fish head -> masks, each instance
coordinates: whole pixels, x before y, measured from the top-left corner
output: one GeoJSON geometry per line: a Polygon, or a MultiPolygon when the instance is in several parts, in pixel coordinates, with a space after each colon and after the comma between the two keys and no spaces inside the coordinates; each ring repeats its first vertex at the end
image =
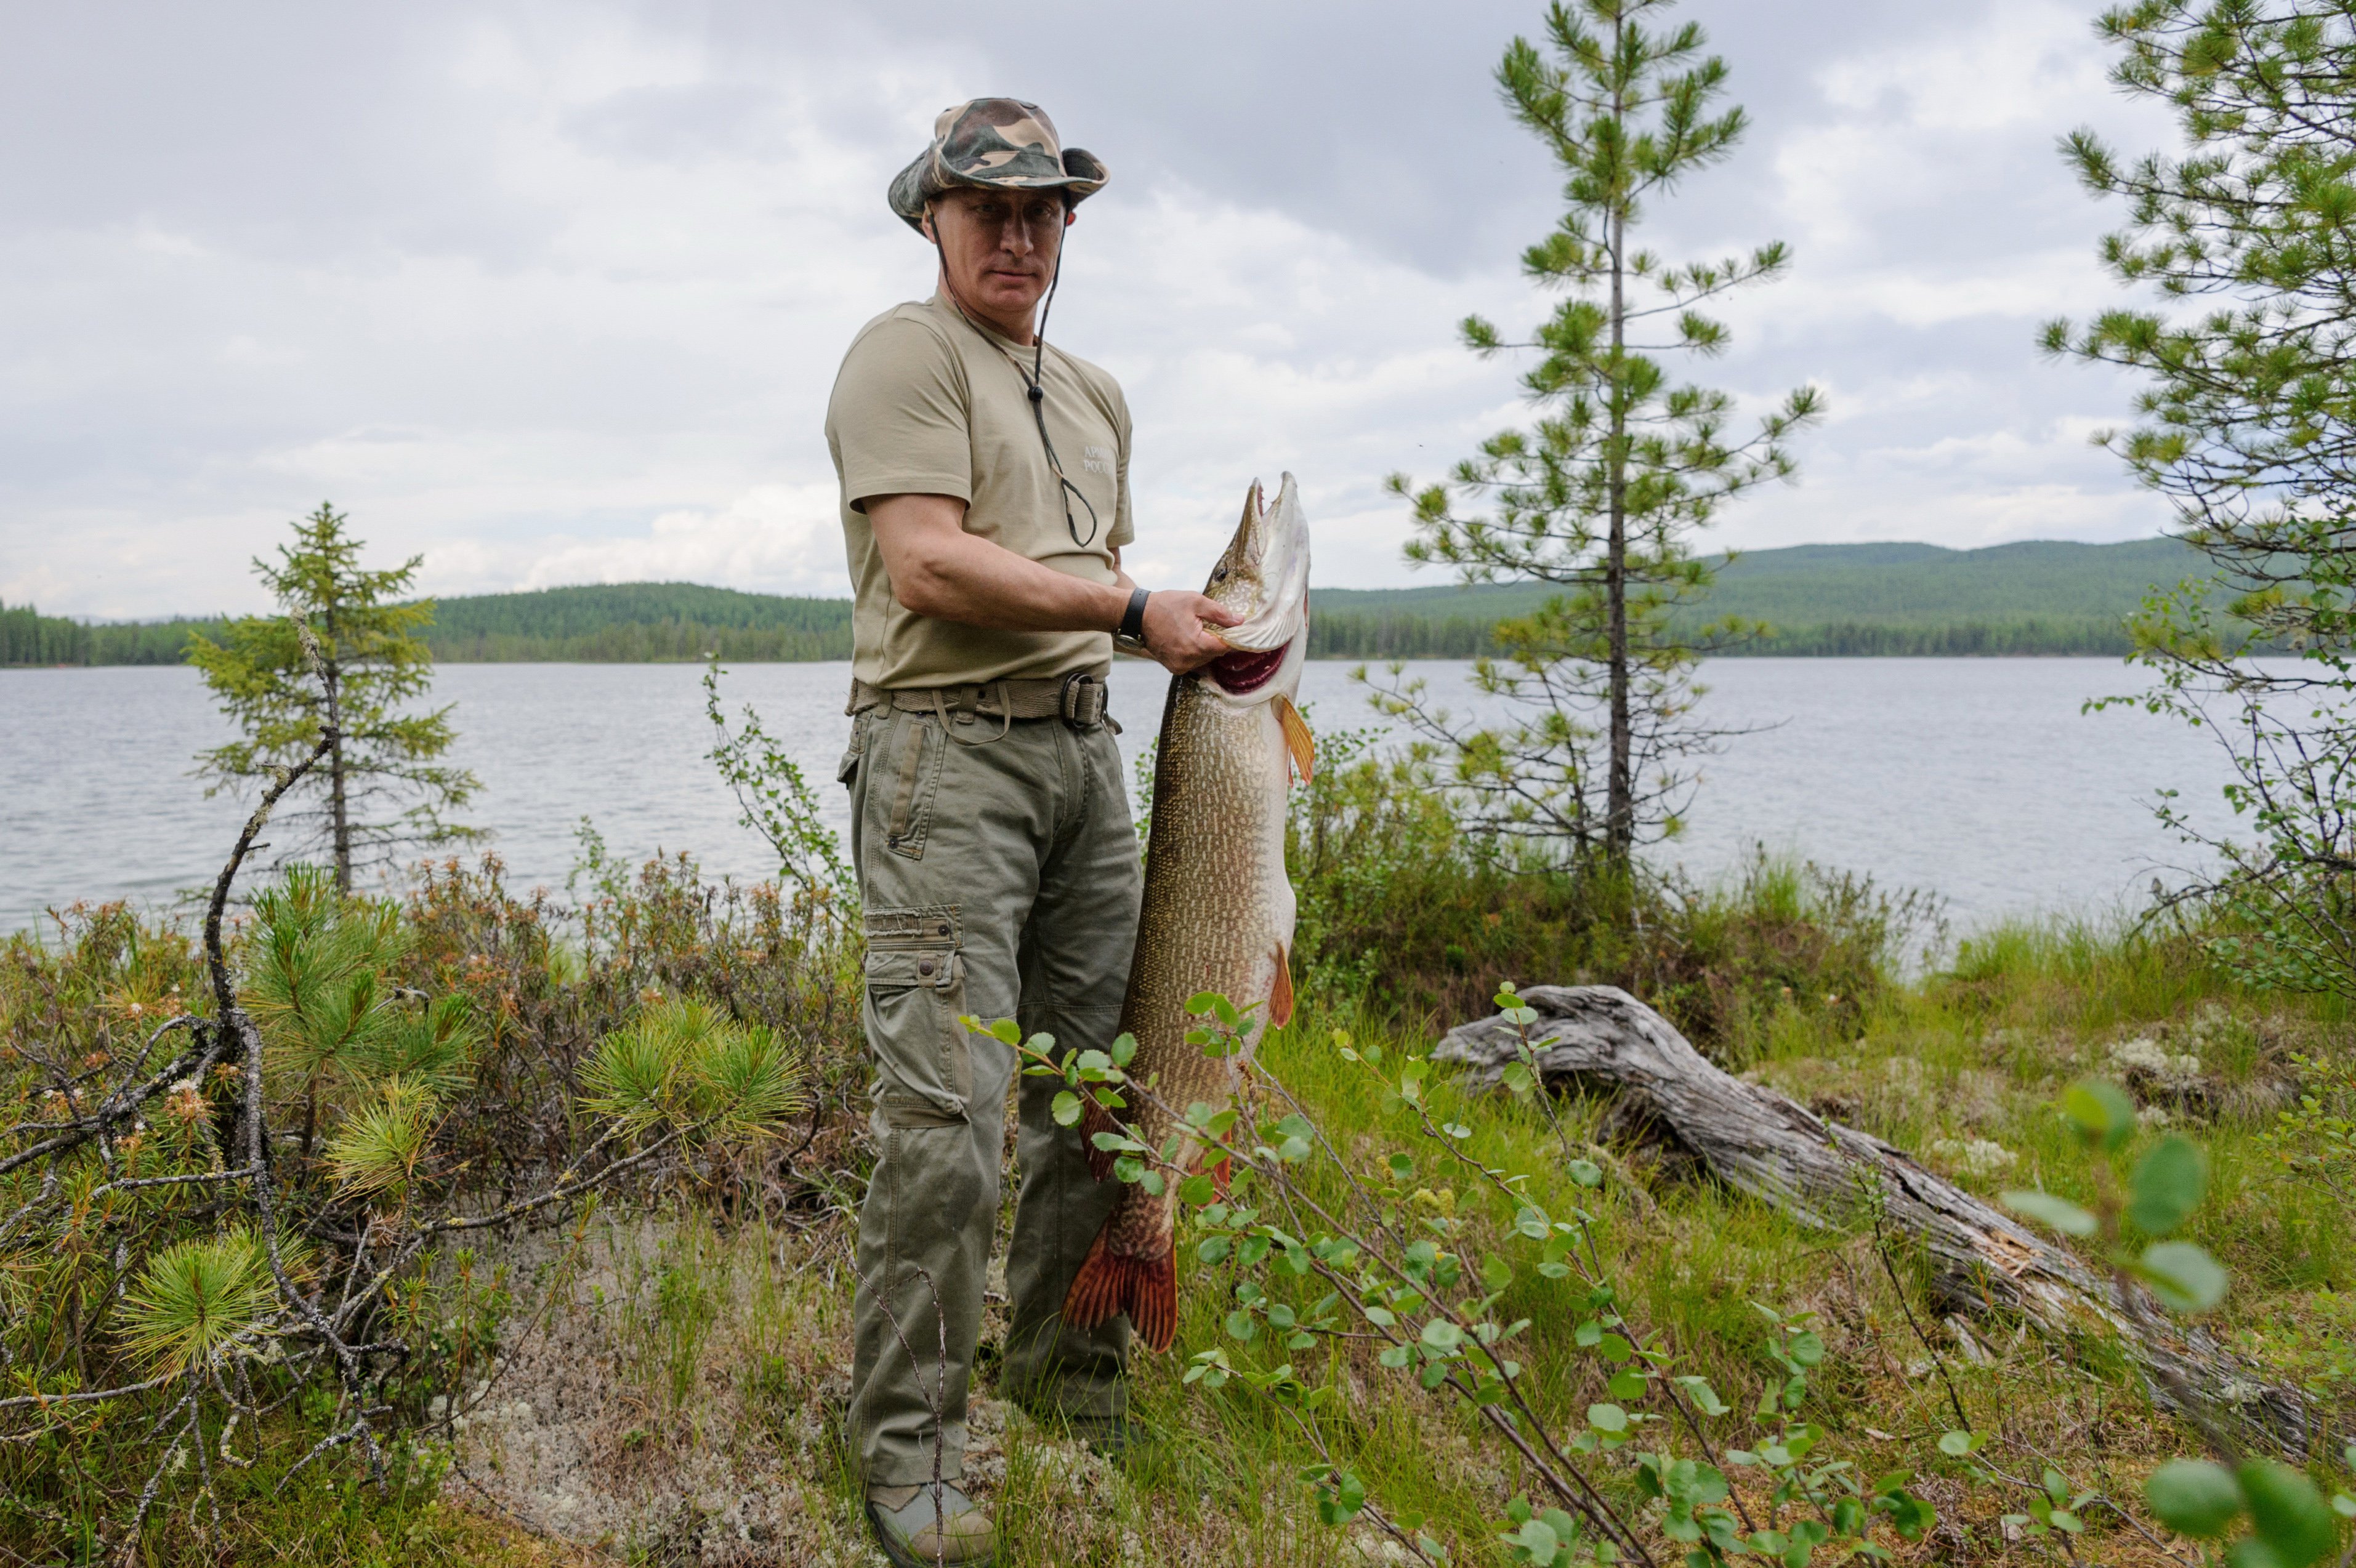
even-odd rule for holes
{"type": "Polygon", "coordinates": [[[1245,617],[1237,626],[1210,629],[1233,649],[1200,670],[1205,683],[1233,701],[1261,701],[1280,694],[1289,699],[1297,688],[1307,643],[1309,539],[1292,475],[1283,474],[1274,504],[1268,503],[1257,480],[1248,490],[1238,527],[1213,571],[1204,592],[1205,596],[1245,617]]]}

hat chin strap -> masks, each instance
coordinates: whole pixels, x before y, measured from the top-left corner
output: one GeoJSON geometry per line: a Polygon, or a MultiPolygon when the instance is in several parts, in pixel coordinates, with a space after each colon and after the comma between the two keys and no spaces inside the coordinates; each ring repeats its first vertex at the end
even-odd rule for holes
{"type": "MultiPolygon", "coordinates": [[[[1091,502],[1066,475],[1044,423],[1043,374],[1046,324],[1060,279],[1062,236],[1059,232],[1056,257],[1033,333],[1033,366],[1026,372],[1015,355],[1007,357],[1023,380],[1050,468],[1058,480],[1063,494],[1068,532],[1076,546],[1085,549],[1093,543],[1100,525],[1091,502]],[[1090,517],[1091,526],[1085,539],[1081,536],[1071,510],[1071,501],[1076,497],[1090,517]]],[[[925,209],[928,237],[936,247],[942,288],[963,320],[974,330],[989,337],[958,292],[946,261],[946,252],[939,237],[936,205],[928,200],[925,209]]]]}

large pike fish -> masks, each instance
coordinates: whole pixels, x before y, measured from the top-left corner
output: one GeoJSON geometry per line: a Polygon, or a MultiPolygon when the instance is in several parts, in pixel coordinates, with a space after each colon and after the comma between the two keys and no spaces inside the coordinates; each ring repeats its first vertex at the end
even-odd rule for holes
{"type": "MultiPolygon", "coordinates": [[[[1196,1103],[1224,1108],[1233,1097],[1239,1068],[1267,1023],[1288,1023],[1293,1002],[1289,960],[1296,907],[1283,857],[1291,769],[1306,779],[1313,767],[1311,734],[1293,703],[1306,651],[1309,542],[1292,476],[1286,474],[1271,507],[1254,483],[1235,535],[1211,574],[1205,594],[1247,619],[1217,633],[1235,651],[1171,682],[1159,737],[1142,910],[1120,1025],[1138,1043],[1127,1072],[1152,1096],[1130,1095],[1130,1134],[1158,1151],[1177,1133],[1179,1170],[1194,1171],[1204,1152],[1179,1118],[1196,1103]],[[1256,1003],[1238,1057],[1213,1058],[1185,1041],[1188,997],[1204,990],[1221,992],[1240,1007],[1256,1003]]],[[[1168,1179],[1158,1195],[1129,1183],[1074,1281],[1064,1308],[1067,1320],[1088,1327],[1125,1311],[1138,1335],[1156,1351],[1168,1349],[1177,1328],[1174,1243],[1177,1179],[1168,1179]]],[[[1110,1119],[1092,1104],[1084,1131],[1109,1130],[1110,1119]]],[[[1110,1158],[1098,1156],[1101,1178],[1110,1158]]]]}

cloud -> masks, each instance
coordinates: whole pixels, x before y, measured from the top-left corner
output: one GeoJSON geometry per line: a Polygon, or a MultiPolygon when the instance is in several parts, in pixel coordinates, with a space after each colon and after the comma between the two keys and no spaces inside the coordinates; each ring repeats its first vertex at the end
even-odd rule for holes
{"type": "Polygon", "coordinates": [[[715,510],[682,509],[659,514],[643,535],[599,539],[541,536],[519,546],[494,547],[461,542],[441,550],[421,587],[439,594],[646,581],[684,581],[731,584],[791,595],[847,596],[851,590],[841,554],[834,485],[759,485],[715,510]]]}
{"type": "MultiPolygon", "coordinates": [[[[1217,1],[1184,13],[1050,2],[1019,35],[979,34],[935,0],[880,0],[877,5],[429,4],[363,12],[241,2],[213,7],[61,7],[26,15],[0,75],[0,599],[102,615],[255,606],[247,561],[325,496],[387,558],[420,553],[437,592],[663,576],[801,593],[843,591],[822,415],[836,363],[861,321],[928,286],[929,256],[884,208],[880,190],[946,101],[982,90],[1034,95],[1116,171],[1075,232],[1053,335],[1121,377],[1138,418],[1136,565],[1152,581],[1192,581],[1226,531],[1247,481],[1295,471],[1319,528],[1322,581],[1403,582],[1404,510],[1379,487],[1394,469],[1430,477],[1521,411],[1510,357],[1483,362],[1456,346],[1454,322],[1475,310],[1518,329],[1548,307],[1516,273],[1517,249],[1552,222],[1556,176],[1497,105],[1487,75],[1507,36],[1539,26],[1534,3],[1364,6],[1341,28],[1330,8],[1217,1]]],[[[2124,380],[2036,357],[2036,321],[2113,302],[2092,252],[2105,215],[2077,192],[2051,144],[2081,121],[2147,146],[2166,124],[2103,88],[2104,54],[2078,6],[2019,0],[1916,8],[1697,0],[1754,124],[1738,155],[1659,204],[1650,233],[1672,254],[1713,255],[1782,235],[1795,247],[1790,277],[1729,303],[1733,351],[1691,371],[1759,409],[1795,384],[1825,387],[1833,413],[1799,443],[1804,480],[1731,507],[1721,538],[1746,546],[1854,538],[2126,537],[2153,531],[2163,515],[2083,433],[2127,411],[2124,380]]]]}

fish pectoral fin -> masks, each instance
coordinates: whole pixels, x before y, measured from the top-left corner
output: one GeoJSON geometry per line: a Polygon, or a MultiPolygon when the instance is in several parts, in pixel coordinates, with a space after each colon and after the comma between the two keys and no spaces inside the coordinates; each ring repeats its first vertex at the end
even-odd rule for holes
{"type": "Polygon", "coordinates": [[[1280,694],[1273,699],[1287,747],[1301,780],[1306,783],[1314,777],[1314,752],[1313,737],[1302,716],[1289,699],[1280,694]]]}
{"type": "Polygon", "coordinates": [[[1275,1027],[1288,1026],[1294,1011],[1294,992],[1289,965],[1289,953],[1286,945],[1280,942],[1275,949],[1276,965],[1272,990],[1269,1002],[1268,1018],[1275,1027]]]}

